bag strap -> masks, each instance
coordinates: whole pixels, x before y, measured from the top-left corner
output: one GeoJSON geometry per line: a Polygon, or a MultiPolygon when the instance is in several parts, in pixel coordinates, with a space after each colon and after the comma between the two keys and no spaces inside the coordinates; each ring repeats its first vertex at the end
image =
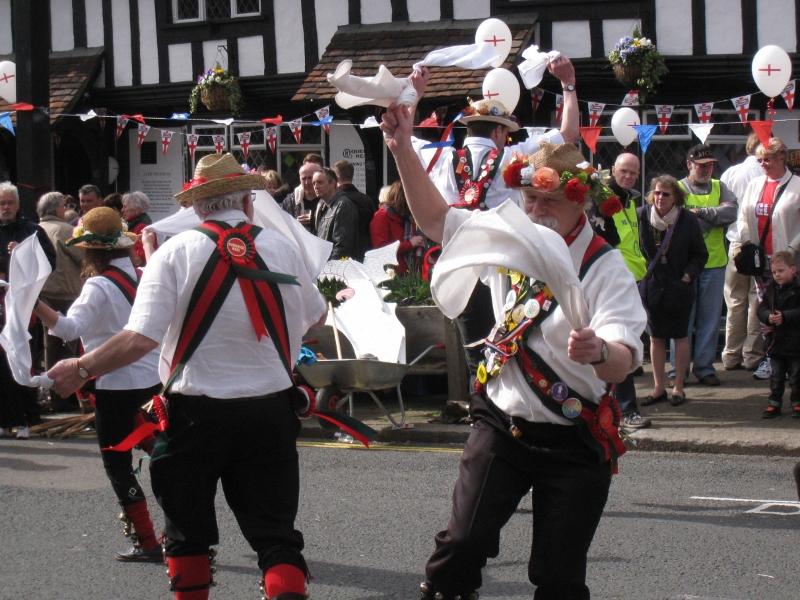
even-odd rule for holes
{"type": "MultiPolygon", "coordinates": [[[[651,276],[655,267],[668,248],[675,226],[678,223],[676,218],[676,222],[669,226],[660,245],[643,278],[641,279],[646,279],[651,276]]],[[[656,210],[652,206],[650,210],[656,210]]],[[[678,218],[680,218],[679,214],[678,218]]]]}
{"type": "Polygon", "coordinates": [[[763,247],[768,233],[770,229],[772,216],[775,208],[781,196],[789,184],[794,175],[792,173],[789,179],[783,186],[779,188],[773,200],[767,220],[759,238],[759,245],[763,247]]]}

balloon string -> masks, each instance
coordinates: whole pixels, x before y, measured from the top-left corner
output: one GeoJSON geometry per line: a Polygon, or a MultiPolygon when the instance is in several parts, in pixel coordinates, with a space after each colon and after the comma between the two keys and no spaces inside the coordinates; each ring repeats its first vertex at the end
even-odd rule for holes
{"type": "Polygon", "coordinates": [[[767,119],[771,121],[775,118],[776,114],[776,110],[774,108],[774,97],[770,98],[767,104],[767,119]]]}

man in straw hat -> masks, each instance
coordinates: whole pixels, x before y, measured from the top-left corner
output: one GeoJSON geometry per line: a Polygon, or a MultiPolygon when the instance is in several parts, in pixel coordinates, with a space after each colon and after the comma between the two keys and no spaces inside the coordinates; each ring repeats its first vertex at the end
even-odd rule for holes
{"type": "Polygon", "coordinates": [[[524,211],[535,226],[510,202],[484,213],[453,210],[427,177],[410,141],[412,118],[406,107],[391,105],[380,124],[388,147],[394,156],[414,217],[429,237],[444,243],[432,286],[437,301],[450,312],[457,311],[466,287],[456,280],[483,277],[492,290],[493,308],[499,319],[487,342],[478,374],[482,392],[474,397],[471,412],[476,422],[463,452],[448,528],[436,535],[436,548],[426,567],[427,581],[421,585],[421,597],[428,600],[476,598],[486,559],[498,555],[500,529],[510,519],[521,499],[533,488],[534,539],[528,573],[538,600],[589,599],[585,580],[588,550],[605,504],[616,459],[625,450],[618,436],[619,409],[608,384],[618,382],[641,364],[642,346],[639,336],[647,321],[631,275],[618,253],[594,234],[584,214],[585,203],[591,199],[608,216],[621,209],[618,198],[605,187],[574,146],[544,144],[536,154],[511,162],[502,175],[510,186],[524,190],[524,211]],[[545,283],[522,274],[547,269],[553,257],[574,268],[568,296],[561,281],[563,270],[550,273],[545,283]],[[580,315],[574,289],[581,289],[587,312],[579,320],[590,325],[571,326],[568,314],[580,315]],[[503,265],[525,265],[525,271],[500,273],[503,265]],[[437,278],[448,278],[440,296],[437,278]],[[558,304],[554,289],[570,303],[558,304]],[[534,234],[546,243],[529,244],[534,234]]]}
{"type": "Polygon", "coordinates": [[[192,206],[203,222],[198,228],[173,236],[153,255],[140,284],[126,329],[78,361],[62,361],[49,372],[60,391],[77,388],[86,376],[98,376],[137,359],[163,341],[159,369],[166,399],[156,395],[153,400],[166,446],[151,462],[152,487],[166,517],[165,551],[171,588],[178,600],[208,599],[211,578],[210,547],[219,542],[213,504],[218,480],[248,542],[256,552],[267,599],[294,600],[306,598],[307,567],[302,554],[303,536],[294,526],[299,492],[298,458],[295,444],[300,425],[295,411],[310,413],[313,403],[293,386],[291,369],[299,353],[302,334],[323,315],[325,307],[306,266],[284,237],[270,228],[253,227],[252,189],[264,189],[267,183],[259,174],[246,175],[232,155],[207,155],[198,162],[193,178],[175,198],[182,206],[192,206]]]}

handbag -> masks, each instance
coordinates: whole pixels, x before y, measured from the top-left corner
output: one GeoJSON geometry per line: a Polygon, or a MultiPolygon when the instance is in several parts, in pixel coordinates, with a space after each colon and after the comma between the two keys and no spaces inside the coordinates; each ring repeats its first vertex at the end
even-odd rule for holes
{"type": "Polygon", "coordinates": [[[785,185],[779,189],[772,204],[767,220],[759,238],[759,243],[755,244],[748,242],[742,245],[740,251],[734,258],[734,264],[736,269],[739,274],[753,276],[759,276],[763,274],[767,267],[767,257],[764,248],[764,243],[770,230],[772,215],[779,199],[791,180],[792,175],[785,185]]]}

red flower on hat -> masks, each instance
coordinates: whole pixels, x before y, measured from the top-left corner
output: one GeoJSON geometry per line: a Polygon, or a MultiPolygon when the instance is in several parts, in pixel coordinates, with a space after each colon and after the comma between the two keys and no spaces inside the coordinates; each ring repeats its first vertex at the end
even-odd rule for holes
{"type": "Polygon", "coordinates": [[[512,162],[503,170],[503,178],[507,186],[513,188],[520,187],[521,177],[521,172],[527,165],[522,162],[512,162]]]}
{"type": "Polygon", "coordinates": [[[576,203],[580,203],[584,202],[587,193],[589,189],[589,186],[580,182],[579,178],[572,178],[567,183],[564,189],[565,197],[569,200],[576,203]]]}
{"type": "Polygon", "coordinates": [[[610,217],[619,212],[624,210],[619,198],[615,195],[609,197],[600,205],[599,210],[601,214],[605,217],[610,217]]]}

